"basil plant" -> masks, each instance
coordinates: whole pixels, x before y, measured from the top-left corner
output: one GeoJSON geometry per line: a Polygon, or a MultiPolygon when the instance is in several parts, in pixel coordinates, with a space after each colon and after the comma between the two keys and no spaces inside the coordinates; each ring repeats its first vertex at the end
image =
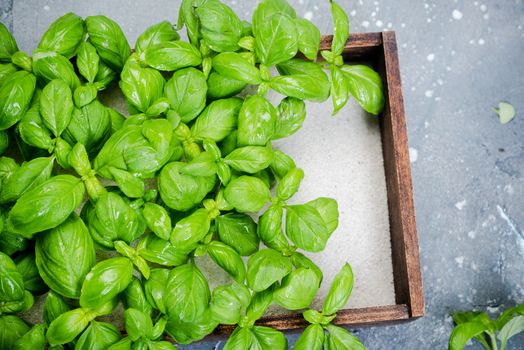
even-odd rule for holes
{"type": "Polygon", "coordinates": [[[353,284],[353,272],[347,263],[334,279],[321,311],[310,309],[324,276],[310,256],[325,249],[339,222],[338,204],[333,198],[319,197],[300,204],[290,204],[306,175],[291,157],[273,146],[273,141],[296,134],[306,118],[306,102],[332,101],[334,115],[345,106],[351,95],[369,114],[378,115],[385,105],[381,78],[370,66],[345,64],[345,45],[349,35],[348,17],[340,6],[331,0],[334,34],[330,49],[320,51],[320,31],[311,21],[299,17],[286,0],[262,0],[249,21],[242,20],[231,8],[218,0],[182,0],[176,25],[164,20],[146,29],[132,46],[117,23],[102,15],[84,18],[69,12],[52,23],[31,55],[21,52],[9,30],[0,23],[0,349],[176,349],[176,344],[187,344],[201,340],[223,324],[233,330],[223,349],[288,349],[284,333],[258,323],[273,305],[302,314],[310,324],[299,338],[295,349],[361,349],[365,347],[349,331],[331,324],[337,312],[346,306],[353,284]],[[116,90],[125,98],[127,110],[124,114],[105,105],[107,89],[116,90]],[[283,97],[276,105],[266,97],[271,89],[283,97]],[[211,276],[220,269],[226,277],[218,286],[211,276]],[[186,29],[188,41],[181,40],[180,30],[186,29]],[[41,322],[27,315],[42,315],[41,322]]]}

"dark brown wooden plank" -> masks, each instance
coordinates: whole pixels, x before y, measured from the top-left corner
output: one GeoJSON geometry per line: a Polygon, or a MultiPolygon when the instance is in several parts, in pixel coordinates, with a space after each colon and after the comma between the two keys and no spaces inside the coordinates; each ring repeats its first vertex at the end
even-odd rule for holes
{"type": "MultiPolygon", "coordinates": [[[[334,324],[343,325],[349,325],[353,327],[364,327],[384,323],[388,323],[406,321],[409,319],[409,311],[407,305],[389,305],[385,306],[371,307],[362,308],[341,310],[333,322],[334,324]]],[[[309,323],[303,319],[302,314],[290,314],[292,315],[273,316],[263,318],[255,324],[270,327],[280,330],[288,330],[299,329],[307,327],[309,323]]],[[[222,325],[213,333],[219,335],[230,334],[236,326],[222,325]]]]}
{"type": "Polygon", "coordinates": [[[394,267],[394,275],[397,303],[406,303],[409,307],[411,317],[421,317],[424,313],[424,299],[420,266],[418,242],[413,201],[407,134],[396,41],[394,32],[383,32],[384,51],[383,65],[385,77],[384,81],[387,93],[385,110],[381,119],[382,136],[390,221],[390,226],[392,241],[392,255],[394,267]]]}
{"type": "MultiPolygon", "coordinates": [[[[355,61],[367,56],[368,57],[373,56],[375,52],[382,48],[382,38],[381,33],[355,33],[350,35],[346,43],[343,55],[345,60],[355,61]]],[[[332,35],[321,36],[320,50],[330,50],[332,39],[332,35]]]]}

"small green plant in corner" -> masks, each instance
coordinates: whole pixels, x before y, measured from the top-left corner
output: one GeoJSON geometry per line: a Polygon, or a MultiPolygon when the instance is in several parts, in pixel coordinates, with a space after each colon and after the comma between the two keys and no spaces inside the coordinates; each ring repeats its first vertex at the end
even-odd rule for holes
{"type": "Polygon", "coordinates": [[[487,313],[474,311],[456,312],[452,314],[453,319],[456,325],[450,337],[449,344],[449,350],[459,350],[464,348],[470,339],[478,341],[485,349],[492,350],[505,350],[509,339],[518,334],[524,332],[524,304],[520,304],[503,312],[497,319],[491,319],[487,313]]]}

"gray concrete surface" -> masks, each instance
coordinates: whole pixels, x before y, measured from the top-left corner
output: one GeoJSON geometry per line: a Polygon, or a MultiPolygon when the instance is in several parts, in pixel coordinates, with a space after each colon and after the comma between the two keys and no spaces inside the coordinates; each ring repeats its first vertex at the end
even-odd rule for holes
{"type": "MultiPolygon", "coordinates": [[[[351,30],[355,32],[391,29],[397,32],[410,142],[415,199],[427,306],[427,316],[409,324],[353,330],[369,349],[445,349],[452,326],[450,311],[473,308],[497,313],[502,309],[524,301],[524,63],[524,4],[522,0],[439,1],[435,0],[361,1],[340,0],[341,5],[350,13],[351,30]],[[492,110],[500,100],[510,101],[517,109],[517,117],[507,125],[501,126],[492,110]]],[[[161,19],[175,19],[179,1],[115,1],[93,0],[86,2],[20,0],[16,1],[0,0],[0,20],[14,30],[22,49],[30,51],[35,47],[43,31],[52,20],[71,9],[81,15],[101,13],[117,19],[132,40],[149,25],[161,19]]],[[[293,0],[298,14],[312,19],[324,33],[332,33],[327,1],[293,0]]],[[[227,1],[246,20],[257,2],[227,1]]],[[[212,349],[222,347],[215,341],[180,348],[189,349],[212,349]]],[[[524,349],[524,336],[511,342],[510,349],[524,349]]],[[[291,333],[288,337],[292,345],[297,336],[291,333]]]]}

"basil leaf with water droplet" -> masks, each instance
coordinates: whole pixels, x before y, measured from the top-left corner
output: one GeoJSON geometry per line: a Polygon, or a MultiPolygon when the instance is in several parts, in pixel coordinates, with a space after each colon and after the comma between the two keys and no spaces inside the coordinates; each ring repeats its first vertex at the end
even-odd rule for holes
{"type": "Polygon", "coordinates": [[[138,38],[135,45],[135,52],[140,53],[152,47],[163,44],[167,42],[178,40],[180,37],[174,27],[170,22],[166,21],[163,21],[151,26],[144,31],[138,38]]]}
{"type": "Polygon", "coordinates": [[[217,52],[236,51],[239,47],[238,42],[242,36],[243,27],[241,21],[232,9],[228,6],[217,0],[207,0],[195,8],[195,13],[198,19],[200,27],[200,33],[208,46],[213,50],[217,52]]]}
{"type": "Polygon", "coordinates": [[[182,68],[189,67],[196,67],[202,63],[202,57],[199,51],[192,45],[188,43],[180,41],[175,41],[173,42],[165,43],[160,46],[151,47],[143,53],[145,63],[151,67],[163,71],[175,71],[182,68]]]}
{"type": "Polygon", "coordinates": [[[0,130],[5,130],[17,123],[23,116],[27,109],[28,109],[35,90],[36,82],[34,75],[24,71],[19,71],[10,75],[3,83],[0,87],[0,130]]]}
{"type": "Polygon", "coordinates": [[[182,122],[187,123],[197,117],[206,106],[206,95],[207,89],[206,78],[200,70],[193,68],[187,68],[176,71],[166,84],[164,91],[164,95],[168,100],[172,109],[177,112],[180,117],[182,122]]]}
{"type": "Polygon", "coordinates": [[[53,132],[54,136],[57,137],[66,129],[71,119],[72,112],[74,107],[71,90],[67,84],[64,81],[56,79],[48,83],[43,90],[40,99],[40,111],[44,125],[53,132]]]}
{"type": "Polygon", "coordinates": [[[215,222],[220,240],[230,246],[243,256],[248,256],[254,253],[258,250],[259,243],[259,239],[256,233],[256,225],[252,218],[245,214],[233,213],[227,213],[227,214],[219,216],[215,219],[215,222]]]}
{"type": "Polygon", "coordinates": [[[247,282],[250,289],[257,292],[262,291],[270,287],[274,283],[280,280],[291,272],[292,266],[288,258],[283,256],[282,254],[272,249],[263,249],[252,255],[248,261],[247,276],[247,282]]]}
{"type": "Polygon", "coordinates": [[[237,141],[239,146],[245,146],[249,145],[258,146],[264,146],[270,141],[274,134],[276,121],[276,111],[272,104],[265,98],[263,96],[255,95],[247,98],[244,102],[239,112],[238,121],[238,128],[237,141]]]}

